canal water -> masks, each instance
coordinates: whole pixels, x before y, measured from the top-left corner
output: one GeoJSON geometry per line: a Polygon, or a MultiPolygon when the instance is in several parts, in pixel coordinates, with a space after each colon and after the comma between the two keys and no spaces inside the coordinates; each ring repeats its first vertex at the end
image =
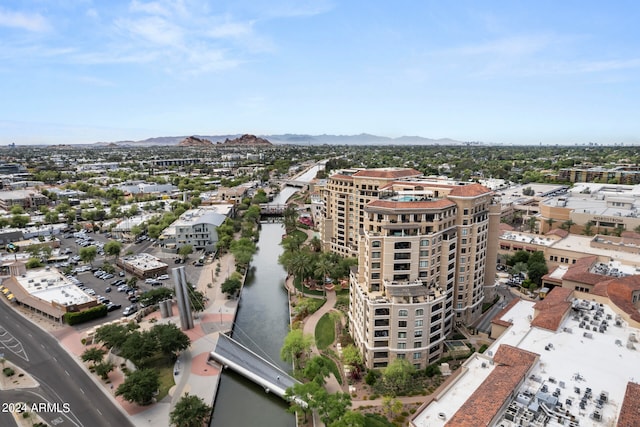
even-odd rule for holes
{"type": "MultiPolygon", "coordinates": [[[[259,355],[287,371],[291,370],[291,365],[281,361],[279,355],[283,340],[288,331],[289,323],[288,298],[284,285],[286,273],[277,260],[282,251],[280,243],[284,229],[281,223],[263,223],[258,244],[259,250],[252,260],[252,267],[242,292],[240,306],[233,331],[233,337],[259,355]]],[[[263,388],[229,370],[225,370],[221,377],[210,427],[250,426],[273,427],[295,427],[295,417],[286,411],[288,405],[279,397],[265,392],[263,388]]]]}
{"type": "MultiPolygon", "coordinates": [[[[257,252],[252,259],[251,268],[241,294],[240,305],[233,330],[233,338],[264,358],[279,366],[287,372],[291,372],[291,365],[280,360],[280,349],[289,327],[288,296],[283,284],[287,273],[277,261],[283,250],[280,244],[284,229],[282,223],[262,223],[257,252]]],[[[295,416],[287,412],[289,405],[277,396],[268,393],[261,387],[230,370],[224,370],[221,376],[210,427],[296,427],[295,416]]],[[[273,199],[272,204],[283,204],[299,189],[286,187],[273,199]]],[[[315,166],[299,177],[297,181],[311,181],[319,169],[315,166]]]]}

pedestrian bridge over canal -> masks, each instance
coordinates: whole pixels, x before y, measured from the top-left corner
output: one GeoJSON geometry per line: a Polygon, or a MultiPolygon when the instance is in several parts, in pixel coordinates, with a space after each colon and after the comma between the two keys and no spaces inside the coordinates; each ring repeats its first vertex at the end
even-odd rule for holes
{"type": "Polygon", "coordinates": [[[220,333],[210,354],[209,360],[214,360],[222,365],[231,369],[252,381],[261,386],[267,391],[284,398],[286,389],[300,383],[300,382],[272,363],[266,360],[227,335],[220,333]]]}

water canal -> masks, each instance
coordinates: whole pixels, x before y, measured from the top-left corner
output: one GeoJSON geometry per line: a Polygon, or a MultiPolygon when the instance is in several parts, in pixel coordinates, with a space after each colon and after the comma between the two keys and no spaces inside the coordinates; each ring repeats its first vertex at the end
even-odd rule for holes
{"type": "MultiPolygon", "coordinates": [[[[288,331],[289,325],[288,296],[283,284],[287,273],[278,263],[278,257],[283,251],[280,243],[284,228],[281,223],[263,223],[258,243],[259,252],[252,258],[251,269],[242,292],[241,301],[233,331],[233,338],[263,357],[287,371],[291,371],[291,366],[280,359],[279,355],[283,340],[288,331]]],[[[288,404],[275,395],[266,393],[264,389],[230,370],[225,370],[221,376],[210,427],[251,426],[272,427],[295,427],[295,416],[287,412],[288,404]]],[[[286,187],[273,199],[272,204],[284,204],[299,189],[286,187]]],[[[311,181],[317,174],[319,167],[314,166],[298,177],[297,181],[311,181]]]]}

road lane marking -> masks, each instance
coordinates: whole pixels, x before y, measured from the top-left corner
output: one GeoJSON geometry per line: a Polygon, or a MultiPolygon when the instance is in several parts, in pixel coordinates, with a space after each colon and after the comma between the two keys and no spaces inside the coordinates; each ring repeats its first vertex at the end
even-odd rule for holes
{"type": "Polygon", "coordinates": [[[65,373],[69,376],[70,376],[69,372],[66,370],[65,369],[65,373]]]}

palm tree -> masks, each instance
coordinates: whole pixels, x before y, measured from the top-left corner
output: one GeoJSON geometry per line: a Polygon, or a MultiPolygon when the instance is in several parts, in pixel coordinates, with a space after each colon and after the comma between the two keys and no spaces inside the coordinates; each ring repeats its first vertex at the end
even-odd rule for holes
{"type": "Polygon", "coordinates": [[[569,219],[564,222],[563,223],[561,226],[562,229],[568,231],[570,234],[571,232],[571,227],[576,224],[570,219],[569,219]]]}
{"type": "Polygon", "coordinates": [[[593,230],[592,230],[594,223],[593,221],[587,221],[583,229],[582,234],[586,235],[587,236],[592,236],[593,234],[593,230]]]}
{"type": "Polygon", "coordinates": [[[554,218],[547,218],[545,221],[548,225],[549,226],[548,231],[550,231],[551,230],[553,225],[556,221],[554,218]]]}
{"type": "Polygon", "coordinates": [[[529,231],[531,232],[535,231],[536,227],[537,219],[533,216],[529,218],[527,223],[528,225],[529,231]]]}
{"type": "Polygon", "coordinates": [[[326,291],[325,287],[327,282],[326,283],[326,279],[333,269],[333,263],[327,258],[323,256],[318,260],[315,266],[315,274],[321,275],[323,279],[323,294],[326,295],[326,291]]]}
{"type": "MultiPolygon", "coordinates": [[[[304,281],[308,276],[311,269],[311,264],[310,262],[311,258],[305,249],[297,252],[293,253],[290,259],[290,268],[292,273],[295,277],[300,279],[301,289],[303,289],[303,285],[304,281]]],[[[302,290],[303,296],[305,292],[302,290]]]]}

